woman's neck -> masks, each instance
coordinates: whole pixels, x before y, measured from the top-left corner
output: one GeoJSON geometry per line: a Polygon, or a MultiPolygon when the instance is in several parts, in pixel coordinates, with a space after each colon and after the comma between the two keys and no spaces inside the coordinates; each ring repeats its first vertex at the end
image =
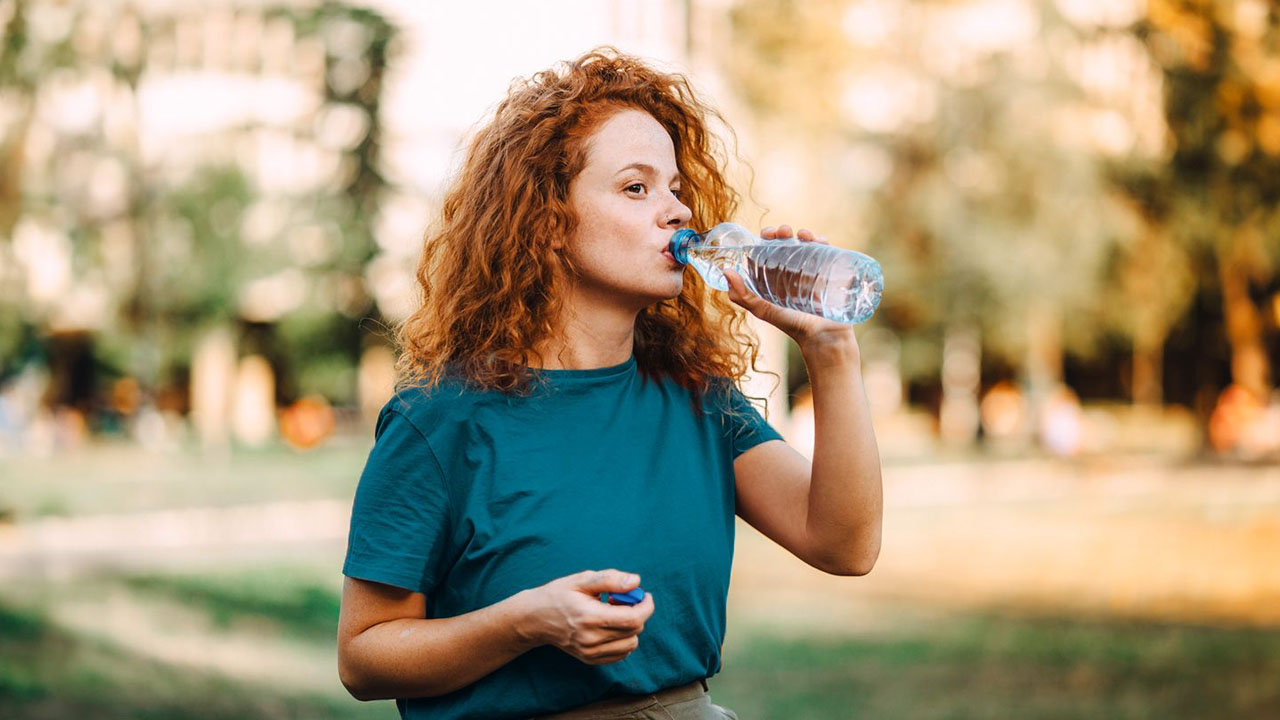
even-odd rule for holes
{"type": "Polygon", "coordinates": [[[533,366],[543,369],[591,369],[615,366],[627,361],[633,355],[635,318],[635,313],[606,312],[601,309],[590,313],[566,312],[567,321],[559,324],[558,330],[552,336],[535,348],[533,366]]]}

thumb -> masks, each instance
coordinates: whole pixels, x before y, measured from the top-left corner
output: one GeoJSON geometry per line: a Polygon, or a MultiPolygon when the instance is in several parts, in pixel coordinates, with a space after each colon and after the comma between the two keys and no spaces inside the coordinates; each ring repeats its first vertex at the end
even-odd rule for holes
{"type": "Polygon", "coordinates": [[[582,591],[593,595],[605,592],[627,592],[639,586],[640,582],[639,576],[612,569],[599,571],[586,571],[580,574],[580,578],[577,584],[577,588],[582,591]]]}
{"type": "Polygon", "coordinates": [[[742,296],[746,294],[745,284],[738,273],[734,270],[724,269],[722,272],[729,287],[729,293],[732,299],[737,300],[742,296]]]}
{"type": "Polygon", "coordinates": [[[743,307],[761,319],[772,322],[773,304],[753,292],[746,286],[745,282],[737,272],[732,270],[723,271],[730,288],[730,298],[737,304],[743,307]]]}

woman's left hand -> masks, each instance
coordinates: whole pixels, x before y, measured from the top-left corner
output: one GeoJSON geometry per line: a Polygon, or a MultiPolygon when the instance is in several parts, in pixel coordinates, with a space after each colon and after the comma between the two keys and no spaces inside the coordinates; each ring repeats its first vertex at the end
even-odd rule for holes
{"type": "MultiPolygon", "coordinates": [[[[734,303],[746,309],[757,317],[777,327],[797,342],[802,349],[811,343],[848,342],[856,343],[852,325],[829,320],[823,317],[783,307],[768,301],[748,289],[740,276],[732,270],[723,270],[728,281],[730,298],[734,303]]],[[[761,236],[767,240],[792,238],[793,234],[792,228],[786,224],[776,228],[768,226],[761,231],[761,236]]],[[[829,245],[825,238],[817,235],[806,229],[801,229],[793,235],[803,242],[815,242],[829,245]]]]}

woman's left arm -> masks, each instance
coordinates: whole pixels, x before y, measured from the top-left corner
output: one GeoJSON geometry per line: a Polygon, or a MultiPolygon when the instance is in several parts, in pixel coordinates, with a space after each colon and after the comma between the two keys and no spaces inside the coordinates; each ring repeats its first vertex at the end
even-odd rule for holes
{"type": "MultiPolygon", "coordinates": [[[[775,305],[748,291],[737,273],[726,271],[732,301],[782,330],[798,343],[806,364],[813,401],[815,434],[812,464],[784,442],[765,442],[741,454],[734,462],[739,516],[813,567],[835,574],[864,575],[872,569],[880,551],[883,501],[880,459],[861,373],[860,353],[852,326],[775,305]]],[[[761,233],[765,238],[791,236],[790,227],[767,228],[761,233]]],[[[797,234],[802,241],[826,242],[804,229],[797,234]]]]}
{"type": "Polygon", "coordinates": [[[820,557],[833,555],[839,566],[859,575],[869,573],[880,551],[883,502],[881,465],[860,368],[860,357],[856,343],[814,344],[800,347],[808,372],[814,412],[814,447],[807,501],[806,528],[810,549],[820,557]]]}

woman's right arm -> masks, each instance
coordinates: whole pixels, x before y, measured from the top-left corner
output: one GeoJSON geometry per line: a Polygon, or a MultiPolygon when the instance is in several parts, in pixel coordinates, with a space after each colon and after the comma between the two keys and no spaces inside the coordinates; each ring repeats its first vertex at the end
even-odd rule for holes
{"type": "Polygon", "coordinates": [[[425,618],[425,595],[376,582],[345,577],[338,632],[339,676],[351,695],[361,700],[439,696],[471,684],[537,646],[551,644],[588,664],[605,664],[620,661],[632,652],[654,607],[651,594],[634,607],[607,605],[597,600],[601,592],[626,592],[639,586],[639,577],[614,570],[580,572],[519,593],[492,605],[452,618],[425,618]]]}

